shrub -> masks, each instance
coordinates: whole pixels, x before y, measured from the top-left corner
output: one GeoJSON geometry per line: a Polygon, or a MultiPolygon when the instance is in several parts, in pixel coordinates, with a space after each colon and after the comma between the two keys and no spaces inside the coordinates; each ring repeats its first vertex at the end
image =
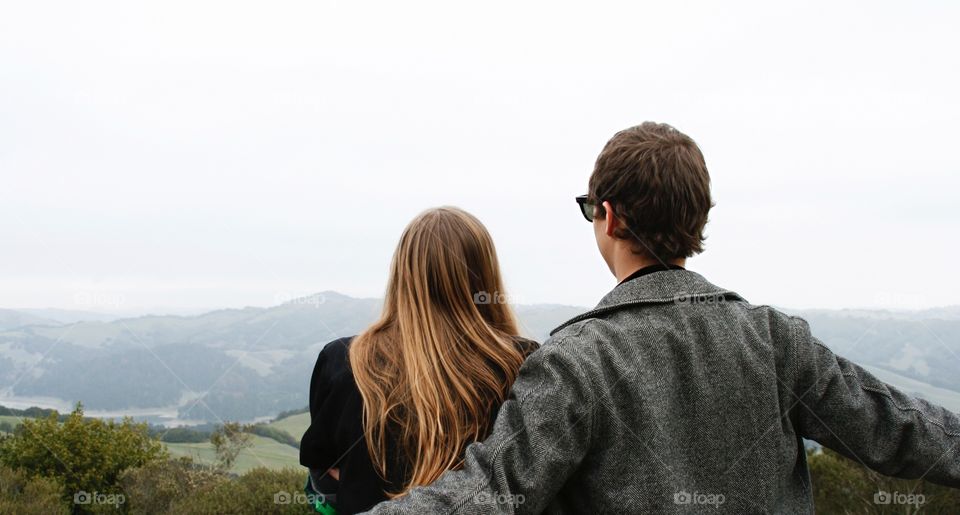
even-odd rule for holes
{"type": "Polygon", "coordinates": [[[274,515],[303,514],[313,513],[312,507],[305,502],[303,491],[306,474],[302,469],[294,469],[272,470],[258,467],[233,480],[218,483],[209,488],[199,490],[190,496],[174,502],[171,506],[170,513],[190,515],[211,515],[227,513],[237,515],[254,515],[267,514],[274,515]]]}
{"type": "Polygon", "coordinates": [[[151,428],[151,436],[167,443],[200,443],[209,441],[213,431],[205,431],[187,427],[176,427],[174,428],[151,428]]]}
{"type": "Polygon", "coordinates": [[[67,503],[62,500],[63,486],[57,479],[41,477],[32,477],[25,471],[15,470],[5,466],[0,466],[0,513],[7,514],[68,514],[70,510],[67,503]]]}
{"type": "Polygon", "coordinates": [[[177,500],[185,498],[201,490],[207,489],[221,482],[228,481],[228,477],[210,468],[195,464],[191,458],[183,457],[175,460],[155,461],[139,467],[127,470],[121,475],[119,482],[126,497],[126,508],[132,513],[151,515],[157,515],[168,513],[171,505],[177,500]]]}
{"type": "MultiPolygon", "coordinates": [[[[95,419],[84,419],[82,406],[78,404],[75,410],[60,423],[56,411],[45,418],[32,420],[26,419],[16,429],[13,435],[0,440],[0,462],[31,475],[56,478],[62,484],[64,498],[72,502],[78,494],[81,500],[88,496],[113,496],[121,493],[117,482],[120,474],[126,469],[141,466],[152,461],[166,458],[166,452],[160,443],[148,436],[145,424],[136,424],[129,418],[120,423],[95,419]]],[[[90,505],[80,504],[77,509],[96,510],[95,503],[90,505]]],[[[117,503],[110,503],[114,509],[117,503]]]]}

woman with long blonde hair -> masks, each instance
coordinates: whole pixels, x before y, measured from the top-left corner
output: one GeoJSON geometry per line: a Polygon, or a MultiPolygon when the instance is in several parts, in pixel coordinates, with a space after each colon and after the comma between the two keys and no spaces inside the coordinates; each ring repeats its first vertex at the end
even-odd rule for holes
{"type": "Polygon", "coordinates": [[[320,353],[311,380],[310,399],[311,424],[301,440],[301,463],[311,470],[307,491],[322,492],[339,514],[367,510],[381,501],[403,495],[412,487],[429,484],[446,471],[460,467],[467,444],[485,439],[525,357],[535,350],[538,344],[520,337],[516,320],[510,306],[502,301],[504,289],[493,241],[484,226],[473,216],[458,208],[440,207],[422,213],[406,227],[394,255],[381,317],[357,337],[339,339],[329,343],[320,353]]]}

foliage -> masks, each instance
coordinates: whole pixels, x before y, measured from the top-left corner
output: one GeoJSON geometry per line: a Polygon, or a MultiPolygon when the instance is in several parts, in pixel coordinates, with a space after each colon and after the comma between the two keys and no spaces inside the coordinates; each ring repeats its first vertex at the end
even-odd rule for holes
{"type": "Polygon", "coordinates": [[[167,456],[160,442],[149,437],[145,424],[137,424],[128,418],[119,423],[94,419],[84,419],[82,406],[78,404],[75,410],[60,424],[56,411],[45,418],[24,420],[11,436],[0,441],[0,463],[36,476],[54,478],[62,483],[64,497],[69,500],[99,495],[114,495],[120,493],[117,483],[120,474],[128,468],[137,467],[167,456]]]}
{"type": "Polygon", "coordinates": [[[305,475],[304,471],[295,469],[273,470],[262,468],[256,468],[234,480],[218,483],[210,488],[196,490],[194,494],[175,502],[171,506],[170,513],[189,515],[217,515],[225,513],[237,515],[246,515],[275,514],[280,515],[313,513],[303,494],[305,475]]]}
{"type": "Polygon", "coordinates": [[[887,477],[873,471],[828,449],[821,452],[808,451],[808,459],[813,487],[815,505],[818,513],[843,514],[908,514],[913,513],[955,515],[960,507],[960,490],[952,489],[920,480],[904,480],[887,477]]]}
{"type": "Polygon", "coordinates": [[[228,422],[219,427],[211,436],[210,441],[214,448],[217,456],[218,468],[225,471],[231,469],[238,456],[243,449],[249,447],[252,443],[252,435],[244,431],[245,428],[238,422],[228,422]]]}
{"type": "Polygon", "coordinates": [[[151,436],[167,443],[200,443],[209,441],[213,431],[187,427],[179,427],[167,428],[160,426],[152,426],[150,429],[151,436]]]}
{"type": "Polygon", "coordinates": [[[151,462],[137,468],[129,469],[121,475],[119,482],[126,497],[126,508],[132,513],[151,515],[157,515],[168,513],[172,504],[176,501],[187,497],[200,490],[207,489],[228,480],[228,476],[210,468],[196,465],[188,456],[173,460],[163,460],[151,462]]]}
{"type": "Polygon", "coordinates": [[[63,486],[57,479],[42,477],[32,477],[25,471],[17,470],[4,466],[0,466],[0,513],[7,514],[65,514],[69,513],[68,505],[62,500],[63,486]]]}
{"type": "Polygon", "coordinates": [[[0,406],[0,416],[16,416],[26,418],[45,418],[53,414],[57,413],[56,410],[36,407],[34,406],[24,409],[9,408],[4,406],[0,406]]]}
{"type": "Polygon", "coordinates": [[[274,422],[296,415],[309,412],[309,406],[304,407],[280,412],[271,422],[274,422]]]}

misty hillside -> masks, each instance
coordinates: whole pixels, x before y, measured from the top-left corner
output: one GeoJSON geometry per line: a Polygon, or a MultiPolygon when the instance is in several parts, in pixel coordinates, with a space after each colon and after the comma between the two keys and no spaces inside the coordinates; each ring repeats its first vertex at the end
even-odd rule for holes
{"type": "MultiPolygon", "coordinates": [[[[124,411],[151,408],[156,412],[175,412],[177,418],[211,421],[263,417],[306,405],[307,389],[316,355],[325,343],[340,337],[357,334],[372,322],[380,311],[380,300],[351,298],[334,292],[325,292],[268,308],[225,309],[194,316],[147,316],[104,322],[98,321],[58,324],[37,318],[25,315],[0,332],[0,384],[7,386],[0,395],[0,404],[10,404],[9,398],[39,398],[30,404],[44,404],[52,398],[62,400],[61,407],[81,400],[89,410],[124,411]]],[[[552,327],[582,311],[578,308],[548,305],[517,307],[526,335],[543,341],[552,327]]]]}
{"type": "MultiPolygon", "coordinates": [[[[108,321],[99,320],[65,323],[16,310],[0,311],[0,404],[45,404],[62,409],[74,401],[82,401],[90,412],[130,413],[154,422],[248,420],[306,406],[309,378],[318,351],[329,340],[358,333],[376,318],[380,308],[379,299],[357,299],[329,291],[268,308],[223,309],[195,316],[146,316],[108,321]]],[[[844,311],[812,310],[798,313],[808,318],[815,334],[836,352],[862,364],[891,384],[960,411],[960,309],[946,308],[924,312],[844,311]]],[[[524,333],[543,342],[550,330],[586,308],[550,305],[517,306],[524,333]]],[[[59,313],[61,319],[82,315],[59,313]]]]}
{"type": "Polygon", "coordinates": [[[60,323],[55,320],[35,315],[22,310],[0,309],[0,330],[5,330],[28,325],[45,325],[49,324],[56,325],[60,323]]]}

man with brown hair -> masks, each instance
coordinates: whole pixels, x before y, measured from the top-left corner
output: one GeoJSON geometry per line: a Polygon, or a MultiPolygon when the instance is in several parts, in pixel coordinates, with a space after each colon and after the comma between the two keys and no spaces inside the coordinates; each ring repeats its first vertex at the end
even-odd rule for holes
{"type": "Polygon", "coordinates": [[[602,150],[589,183],[589,194],[576,198],[583,215],[593,226],[598,248],[619,284],[593,309],[554,329],[550,340],[526,360],[488,438],[467,448],[464,466],[398,500],[376,506],[374,513],[814,513],[803,438],[812,439],[884,474],[960,487],[960,416],[943,408],[911,397],[882,382],[858,366],[836,355],[811,335],[807,323],[766,306],[755,306],[684,268],[686,259],[703,250],[703,232],[711,206],[710,181],[702,154],[692,139],[667,125],[648,122],[617,133],[602,150]]]}

